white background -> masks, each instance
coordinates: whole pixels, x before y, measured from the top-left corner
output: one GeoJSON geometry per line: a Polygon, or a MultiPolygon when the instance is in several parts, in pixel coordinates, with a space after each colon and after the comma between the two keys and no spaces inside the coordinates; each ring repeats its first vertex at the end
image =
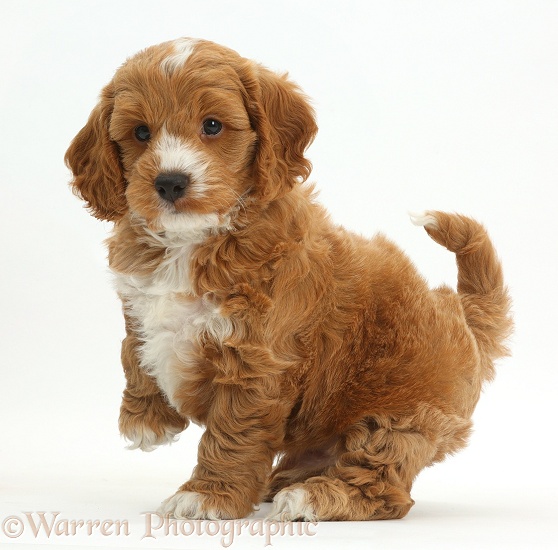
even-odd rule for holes
{"type": "MultiPolygon", "coordinates": [[[[467,450],[420,474],[413,491],[416,505],[404,521],[320,524],[313,537],[274,537],[274,548],[459,548],[550,548],[558,545],[556,455],[557,309],[558,59],[558,2],[542,1],[290,1],[160,1],[0,0],[0,287],[2,291],[0,310],[0,522],[9,531],[23,512],[58,512],[67,520],[129,520],[130,536],[51,536],[50,545],[221,548],[220,536],[143,538],[145,511],[152,510],[188,478],[194,463],[200,431],[190,427],[176,444],[148,454],[125,450],[116,426],[124,380],[118,358],[123,329],[119,303],[113,291],[102,244],[111,227],[90,217],[70,191],[63,155],[71,139],[84,124],[100,90],[123,60],[145,46],[182,36],[202,37],[222,43],[279,71],[288,71],[313,99],[321,131],[309,152],[322,200],[336,221],[366,235],[383,230],[403,247],[432,284],[455,283],[454,258],[408,222],[407,211],[435,208],[467,213],[485,222],[501,255],[514,302],[516,329],[512,342],[513,357],[500,362],[496,381],[486,388],[475,414],[475,432],[467,450]]],[[[234,539],[232,548],[264,548],[265,538],[246,534],[234,539]]],[[[23,534],[10,543],[37,544],[27,523],[23,534]]],[[[10,540],[0,529],[0,546],[10,540]]]]}

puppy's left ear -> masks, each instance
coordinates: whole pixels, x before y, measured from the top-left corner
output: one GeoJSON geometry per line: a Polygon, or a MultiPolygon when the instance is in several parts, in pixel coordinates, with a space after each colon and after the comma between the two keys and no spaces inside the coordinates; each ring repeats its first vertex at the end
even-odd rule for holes
{"type": "Polygon", "coordinates": [[[312,142],[318,130],[313,110],[307,98],[295,84],[289,80],[286,75],[278,75],[259,65],[251,65],[253,78],[243,81],[250,98],[248,110],[254,128],[258,136],[257,150],[254,162],[254,177],[256,184],[255,191],[260,199],[267,202],[286,194],[293,186],[306,180],[311,172],[311,162],[303,155],[312,142]]]}

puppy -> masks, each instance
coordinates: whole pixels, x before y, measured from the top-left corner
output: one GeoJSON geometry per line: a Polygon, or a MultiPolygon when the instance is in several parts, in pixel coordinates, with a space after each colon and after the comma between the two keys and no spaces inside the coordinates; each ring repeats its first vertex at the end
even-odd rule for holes
{"type": "Polygon", "coordinates": [[[312,108],[295,84],[221,46],[202,40],[181,39],[145,49],[127,61],[103,90],[99,102],[67,151],[66,162],[73,173],[72,188],[97,218],[115,222],[108,244],[109,262],[123,306],[127,334],[121,349],[126,382],[118,427],[133,447],[146,451],[173,441],[192,421],[205,427],[193,476],[162,504],[161,512],[181,518],[218,519],[245,517],[264,499],[274,501],[270,518],[282,520],[362,520],[402,518],[414,504],[409,494],[413,480],[423,468],[464,447],[471,428],[471,416],[484,381],[493,378],[493,362],[506,354],[505,341],[510,332],[509,300],[497,257],[483,226],[464,216],[432,212],[413,218],[436,241],[456,254],[458,267],[457,293],[446,287],[431,290],[404,253],[382,235],[367,240],[333,224],[306,182],[312,167],[304,155],[317,130],[312,108]]]}

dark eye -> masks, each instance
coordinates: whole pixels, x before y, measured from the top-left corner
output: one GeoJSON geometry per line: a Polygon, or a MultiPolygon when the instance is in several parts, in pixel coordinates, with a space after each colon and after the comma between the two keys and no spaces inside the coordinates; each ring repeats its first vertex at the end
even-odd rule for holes
{"type": "Polygon", "coordinates": [[[151,134],[149,129],[148,126],[144,125],[140,125],[135,128],[134,133],[135,136],[137,140],[141,142],[146,142],[150,140],[151,134]]]}
{"type": "Polygon", "coordinates": [[[214,136],[219,134],[222,130],[222,123],[214,119],[208,119],[203,122],[203,133],[208,136],[214,136]]]}

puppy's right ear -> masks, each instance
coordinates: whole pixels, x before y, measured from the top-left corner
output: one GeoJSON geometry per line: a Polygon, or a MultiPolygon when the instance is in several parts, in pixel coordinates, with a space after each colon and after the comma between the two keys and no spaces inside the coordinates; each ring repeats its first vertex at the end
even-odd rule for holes
{"type": "Polygon", "coordinates": [[[74,193],[87,202],[87,206],[93,215],[100,219],[114,221],[122,217],[128,208],[125,196],[126,185],[119,157],[118,145],[110,139],[109,131],[110,119],[114,104],[114,95],[111,84],[103,90],[99,103],[92,112],[87,123],[73,140],[65,155],[65,162],[72,172],[74,177],[71,183],[74,193]]]}

